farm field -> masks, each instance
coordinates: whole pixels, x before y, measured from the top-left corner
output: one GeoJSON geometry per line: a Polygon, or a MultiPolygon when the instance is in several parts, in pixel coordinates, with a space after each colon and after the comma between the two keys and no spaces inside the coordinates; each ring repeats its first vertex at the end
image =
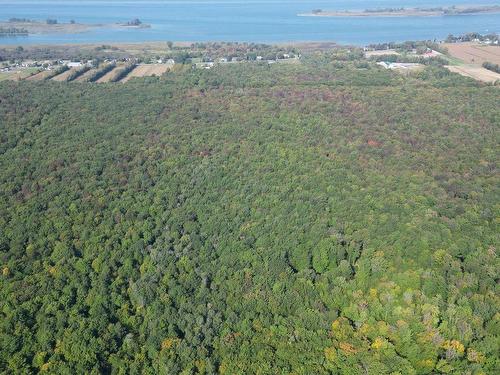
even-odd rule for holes
{"type": "Polygon", "coordinates": [[[38,68],[30,68],[25,70],[2,72],[0,75],[0,81],[11,80],[15,81],[25,79],[38,71],[38,68]]]}
{"type": "Polygon", "coordinates": [[[26,80],[31,81],[40,81],[44,80],[47,75],[50,74],[50,71],[42,71],[38,73],[33,75],[26,78],[26,80]]]}
{"type": "Polygon", "coordinates": [[[122,68],[123,67],[118,65],[115,67],[100,78],[95,82],[98,83],[103,83],[110,82],[110,81],[115,75],[120,68],[122,68]]]}
{"type": "Polygon", "coordinates": [[[463,76],[469,77],[483,82],[491,83],[495,82],[500,79],[500,74],[494,72],[484,68],[480,66],[468,65],[463,65],[459,66],[446,66],[446,68],[452,72],[460,74],[463,76]]]}
{"type": "Polygon", "coordinates": [[[448,49],[449,54],[453,57],[457,58],[468,64],[475,64],[480,65],[485,62],[489,62],[497,64],[500,64],[500,46],[488,45],[482,45],[477,43],[468,42],[464,43],[447,43],[442,45],[448,49]]]}
{"type": "Polygon", "coordinates": [[[75,79],[74,81],[77,82],[85,82],[88,77],[92,75],[95,71],[97,69],[90,69],[90,70],[86,72],[80,76],[75,79]]]}
{"type": "MultiPolygon", "coordinates": [[[[135,77],[160,76],[170,69],[173,65],[165,64],[142,64],[144,65],[139,65],[130,72],[121,82],[126,82],[135,77]]],[[[38,69],[34,68],[21,71],[15,71],[5,72],[0,74],[0,81],[9,80],[17,80],[40,81],[44,80],[51,73],[48,71],[44,71],[34,74],[38,69]]],[[[95,82],[102,83],[110,82],[124,65],[118,65],[95,82]]],[[[69,77],[77,70],[81,68],[72,68],[51,78],[50,80],[60,82],[66,82],[69,77]]],[[[86,72],[74,80],[74,82],[84,82],[95,73],[96,69],[95,68],[86,72]]]]}
{"type": "Polygon", "coordinates": [[[139,65],[130,72],[121,82],[126,82],[131,79],[135,77],[158,76],[160,76],[170,69],[172,65],[162,64],[150,64],[146,65],[139,65]]]}
{"type": "Polygon", "coordinates": [[[81,68],[71,68],[60,74],[59,74],[52,78],[53,81],[63,82],[67,81],[67,80],[73,72],[80,69],[81,68]]]}

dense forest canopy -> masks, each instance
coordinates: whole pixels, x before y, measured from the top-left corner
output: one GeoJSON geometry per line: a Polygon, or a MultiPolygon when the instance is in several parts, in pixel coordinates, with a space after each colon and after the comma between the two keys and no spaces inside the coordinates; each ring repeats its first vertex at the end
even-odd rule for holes
{"type": "Polygon", "coordinates": [[[294,65],[233,64],[206,70],[178,70],[159,78],[137,79],[124,84],[36,82],[1,82],[0,87],[0,366],[1,373],[101,374],[498,374],[500,322],[498,240],[499,194],[498,160],[499,88],[483,85],[432,66],[407,78],[371,64],[341,61],[326,52],[294,65]]]}

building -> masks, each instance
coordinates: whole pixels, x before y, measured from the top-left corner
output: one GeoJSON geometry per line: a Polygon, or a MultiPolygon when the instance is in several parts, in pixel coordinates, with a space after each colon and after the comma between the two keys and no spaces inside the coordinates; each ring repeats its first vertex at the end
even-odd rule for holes
{"type": "Polygon", "coordinates": [[[385,69],[389,69],[390,64],[382,61],[383,62],[377,62],[377,65],[384,67],[385,69]]]}

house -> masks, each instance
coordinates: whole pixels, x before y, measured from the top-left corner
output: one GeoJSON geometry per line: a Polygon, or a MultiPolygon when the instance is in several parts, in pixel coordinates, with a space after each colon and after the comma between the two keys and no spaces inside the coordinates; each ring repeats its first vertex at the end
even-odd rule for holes
{"type": "Polygon", "coordinates": [[[80,62],[67,62],[69,63],[65,64],[66,65],[70,68],[80,67],[84,65],[80,62]]]}
{"type": "Polygon", "coordinates": [[[418,63],[390,63],[389,65],[389,69],[394,70],[401,72],[407,72],[419,69],[424,66],[423,65],[418,63]]]}
{"type": "Polygon", "coordinates": [[[194,64],[197,68],[201,68],[208,69],[212,68],[214,66],[214,62],[203,62],[194,64]]]}

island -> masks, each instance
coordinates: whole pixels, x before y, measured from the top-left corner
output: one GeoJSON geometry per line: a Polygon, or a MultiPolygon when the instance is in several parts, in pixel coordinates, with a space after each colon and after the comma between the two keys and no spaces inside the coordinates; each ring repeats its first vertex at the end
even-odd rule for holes
{"type": "Polygon", "coordinates": [[[347,10],[343,11],[331,10],[331,11],[319,9],[312,10],[310,13],[306,13],[298,14],[298,16],[325,17],[401,17],[420,16],[424,17],[439,16],[447,16],[468,15],[490,13],[500,13],[500,5],[490,5],[486,6],[453,6],[447,7],[417,8],[389,8],[367,9],[359,11],[353,10],[347,10]]]}
{"type": "Polygon", "coordinates": [[[85,32],[100,28],[116,28],[121,29],[138,28],[142,29],[151,27],[151,25],[143,23],[143,22],[136,18],[130,21],[108,24],[94,24],[78,23],[73,20],[69,22],[60,22],[55,19],[49,19],[42,21],[23,18],[12,18],[6,21],[0,21],[0,36],[24,36],[32,34],[52,34],[56,33],[73,34],[85,32]]]}

